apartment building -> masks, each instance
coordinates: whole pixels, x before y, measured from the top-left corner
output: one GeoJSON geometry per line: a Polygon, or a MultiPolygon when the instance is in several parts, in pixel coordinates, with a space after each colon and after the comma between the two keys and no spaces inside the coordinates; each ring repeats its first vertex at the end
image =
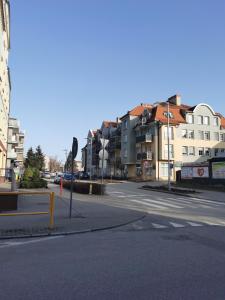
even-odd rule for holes
{"type": "Polygon", "coordinates": [[[9,114],[10,104],[10,92],[11,88],[10,81],[10,73],[8,65],[8,58],[10,46],[10,30],[9,26],[10,18],[9,1],[5,0],[0,0],[0,168],[1,172],[0,173],[0,180],[3,180],[4,176],[4,170],[6,166],[7,152],[7,147],[8,125],[9,114]]]}
{"type": "Polygon", "coordinates": [[[8,141],[7,160],[7,165],[6,163],[7,168],[10,168],[12,160],[16,162],[19,168],[23,168],[24,158],[24,139],[25,135],[23,131],[20,130],[20,124],[18,120],[14,118],[9,118],[8,129],[8,141]]]}
{"type": "Polygon", "coordinates": [[[187,105],[182,105],[180,96],[176,95],[169,98],[166,102],[162,102],[151,108],[146,109],[139,118],[134,129],[136,134],[136,177],[145,180],[166,180],[168,177],[168,165],[169,165],[171,179],[175,181],[176,175],[176,171],[180,170],[181,166],[186,163],[201,163],[206,162],[209,158],[221,156],[225,156],[225,118],[213,110],[209,105],[202,103],[192,107],[187,105]],[[170,163],[168,164],[168,153],[170,163]]]}
{"type": "Polygon", "coordinates": [[[134,128],[141,115],[144,111],[146,109],[151,108],[151,105],[147,104],[143,104],[141,103],[140,105],[127,112],[125,115],[120,118],[121,122],[121,166],[122,172],[124,177],[129,178],[136,178],[136,137],[135,133],[134,128]]]}
{"type": "Polygon", "coordinates": [[[101,147],[100,139],[103,138],[110,140],[107,147],[108,154],[107,165],[105,166],[104,175],[110,176],[121,177],[129,179],[152,180],[168,180],[168,166],[171,180],[176,180],[176,171],[180,170],[182,165],[189,163],[205,163],[210,159],[216,157],[225,157],[225,118],[220,114],[215,112],[212,107],[205,103],[200,103],[194,106],[186,105],[181,103],[181,96],[175,95],[165,101],[154,103],[156,104],[141,104],[129,111],[116,122],[107,121],[103,121],[101,128],[95,131],[89,131],[88,141],[92,140],[92,147],[89,141],[87,145],[87,171],[90,171],[90,162],[92,159],[92,174],[100,175],[99,154],[101,147]]]}

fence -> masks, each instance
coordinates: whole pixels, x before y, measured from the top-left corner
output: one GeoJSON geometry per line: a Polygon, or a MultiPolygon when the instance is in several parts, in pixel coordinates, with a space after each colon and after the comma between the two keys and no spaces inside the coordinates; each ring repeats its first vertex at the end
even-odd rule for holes
{"type": "Polygon", "coordinates": [[[5,217],[12,216],[10,217],[17,216],[23,216],[42,215],[49,215],[49,229],[53,229],[54,227],[54,214],[55,200],[55,196],[54,192],[0,192],[0,201],[4,201],[4,196],[13,196],[13,195],[18,197],[20,195],[48,195],[49,197],[49,207],[48,211],[35,211],[15,212],[0,213],[0,217],[5,217]]]}

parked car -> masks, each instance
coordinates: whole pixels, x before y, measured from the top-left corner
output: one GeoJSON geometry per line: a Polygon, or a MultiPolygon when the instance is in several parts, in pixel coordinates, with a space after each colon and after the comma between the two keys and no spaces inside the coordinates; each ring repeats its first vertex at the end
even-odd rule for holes
{"type": "Polygon", "coordinates": [[[51,172],[44,172],[43,177],[47,179],[50,179],[51,178],[50,173],[51,172]]]}
{"type": "Polygon", "coordinates": [[[90,176],[87,172],[81,171],[79,173],[79,178],[82,180],[86,180],[90,179],[90,176]]]}
{"type": "MultiPolygon", "coordinates": [[[[63,179],[66,180],[71,180],[72,176],[72,174],[70,173],[66,173],[63,175],[63,179]]],[[[77,179],[78,178],[76,173],[74,173],[73,176],[73,180],[77,179]]]]}
{"type": "Polygon", "coordinates": [[[63,176],[63,174],[57,174],[54,179],[54,183],[59,184],[61,179],[63,176]]]}

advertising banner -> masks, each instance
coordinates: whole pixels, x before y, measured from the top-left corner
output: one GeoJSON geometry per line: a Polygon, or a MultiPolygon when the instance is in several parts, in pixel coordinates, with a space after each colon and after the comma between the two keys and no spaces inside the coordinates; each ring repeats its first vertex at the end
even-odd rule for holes
{"type": "Polygon", "coordinates": [[[193,177],[198,178],[208,178],[209,176],[209,172],[208,167],[202,167],[198,166],[200,167],[193,167],[193,177]]]}
{"type": "Polygon", "coordinates": [[[212,177],[215,179],[225,179],[225,163],[224,161],[222,162],[213,162],[212,165],[212,177]]]}
{"type": "Polygon", "coordinates": [[[192,179],[193,177],[193,168],[191,167],[182,167],[181,170],[181,178],[184,179],[192,179]]]}

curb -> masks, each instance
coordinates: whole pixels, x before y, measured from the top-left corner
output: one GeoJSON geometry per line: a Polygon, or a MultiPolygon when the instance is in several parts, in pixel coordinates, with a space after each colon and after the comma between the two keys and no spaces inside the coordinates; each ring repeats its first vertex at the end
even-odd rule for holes
{"type": "Polygon", "coordinates": [[[127,222],[105,227],[97,228],[93,228],[82,230],[72,231],[68,231],[52,233],[50,232],[42,234],[38,234],[20,235],[16,236],[14,235],[10,236],[0,237],[0,240],[17,239],[35,238],[61,236],[73,235],[78,234],[83,234],[93,232],[108,230],[124,226],[138,221],[143,219],[148,215],[146,214],[145,214],[140,217],[127,222]]]}

